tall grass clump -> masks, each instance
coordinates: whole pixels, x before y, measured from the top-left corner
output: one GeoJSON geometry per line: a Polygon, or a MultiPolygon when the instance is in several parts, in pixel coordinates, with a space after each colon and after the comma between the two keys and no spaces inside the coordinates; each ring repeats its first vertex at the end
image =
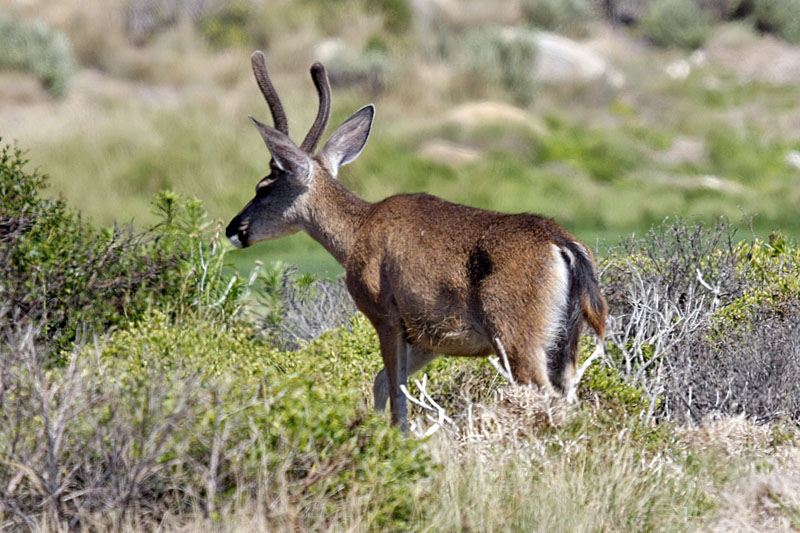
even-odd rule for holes
{"type": "Polygon", "coordinates": [[[55,96],[65,96],[76,71],[76,62],[69,39],[65,34],[50,29],[43,22],[25,22],[11,19],[0,12],[0,69],[9,69],[26,71],[36,76],[47,90],[55,96]]]}
{"type": "Polygon", "coordinates": [[[692,49],[700,47],[706,39],[711,29],[710,17],[707,12],[703,10],[695,0],[655,0],[648,6],[641,23],[642,31],[646,37],[655,43],[662,46],[687,48],[692,49]]]}

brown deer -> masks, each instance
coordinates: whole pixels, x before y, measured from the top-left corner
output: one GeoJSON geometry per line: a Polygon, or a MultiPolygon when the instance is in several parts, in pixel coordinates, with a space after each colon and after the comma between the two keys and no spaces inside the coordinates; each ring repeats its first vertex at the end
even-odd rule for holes
{"type": "Polygon", "coordinates": [[[270,108],[275,127],[269,127],[251,117],[271,153],[270,174],[258,183],[255,196],[228,225],[225,233],[235,246],[243,247],[303,230],[327,249],[345,267],[347,287],[356,304],[377,330],[384,366],[373,382],[375,407],[381,411],[390,398],[392,421],[407,430],[406,400],[401,390],[408,377],[440,354],[460,356],[484,356],[505,351],[513,377],[519,382],[536,384],[546,392],[568,393],[575,370],[578,341],[585,320],[603,342],[607,305],[599,289],[591,250],[551,219],[531,214],[506,214],[454,204],[427,194],[400,194],[376,203],[364,201],[343,187],[336,178],[340,167],[354,161],[367,143],[374,117],[373,104],[359,109],[336,130],[318,154],[314,153],[330,114],[330,89],[324,67],[317,62],[310,69],[319,97],[319,110],[312,127],[299,147],[290,140],[286,115],[268,74],[263,53],[254,52],[251,61],[256,80],[270,108]]]}

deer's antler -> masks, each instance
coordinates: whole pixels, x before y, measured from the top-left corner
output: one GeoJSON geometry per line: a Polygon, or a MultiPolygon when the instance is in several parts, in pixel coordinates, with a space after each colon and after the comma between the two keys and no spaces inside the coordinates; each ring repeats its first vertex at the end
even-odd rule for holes
{"type": "Polygon", "coordinates": [[[318,113],[315,120],[300,147],[304,151],[312,155],[325,130],[330,114],[331,99],[330,94],[330,87],[325,68],[321,63],[316,63],[312,65],[310,72],[319,96],[319,106],[318,113]]]}
{"type": "Polygon", "coordinates": [[[275,129],[289,136],[288,121],[286,115],[277,93],[271,81],[268,73],[264,54],[260,51],[255,51],[251,57],[251,63],[254,75],[261,91],[265,98],[269,106],[273,118],[275,129]]]}

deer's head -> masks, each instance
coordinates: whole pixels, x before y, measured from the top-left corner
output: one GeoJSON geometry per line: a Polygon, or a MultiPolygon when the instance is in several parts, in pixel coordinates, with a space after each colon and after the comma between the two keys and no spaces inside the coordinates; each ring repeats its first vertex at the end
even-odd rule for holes
{"type": "Polygon", "coordinates": [[[289,138],[288,123],[283,107],[268,74],[263,53],[256,51],[251,58],[252,68],[258,84],[269,106],[275,127],[267,126],[250,116],[272,155],[269,174],[258,182],[255,196],[230,223],[226,229],[226,235],[236,247],[246,247],[258,242],[286,236],[299,230],[314,201],[314,193],[320,181],[335,179],[340,166],[352,162],[361,153],[369,135],[374,115],[374,108],[371,104],[358,110],[337,129],[316,156],[314,152],[325,130],[330,113],[330,88],[324,66],[318,62],[311,67],[311,75],[319,96],[319,109],[315,120],[302,143],[298,146],[289,138]]]}

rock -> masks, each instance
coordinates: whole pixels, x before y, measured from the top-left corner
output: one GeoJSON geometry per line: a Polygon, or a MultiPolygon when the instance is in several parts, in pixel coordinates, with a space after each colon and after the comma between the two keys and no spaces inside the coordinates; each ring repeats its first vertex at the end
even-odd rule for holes
{"type": "Polygon", "coordinates": [[[683,81],[690,75],[692,68],[688,60],[684,59],[679,59],[669,63],[665,68],[665,71],[668,77],[677,81],[683,81]]]}
{"type": "Polygon", "coordinates": [[[509,124],[526,124],[530,123],[531,119],[526,111],[517,107],[502,102],[494,101],[478,101],[462,104],[452,109],[446,116],[446,121],[456,124],[464,128],[473,128],[488,124],[498,123],[509,124]]]}
{"type": "Polygon", "coordinates": [[[615,87],[621,87],[625,81],[623,75],[611,67],[603,56],[588,46],[559,35],[547,32],[537,32],[535,36],[537,52],[533,70],[534,79],[550,83],[589,82],[604,81],[615,87]]]}
{"type": "Polygon", "coordinates": [[[649,173],[646,175],[636,175],[635,178],[652,182],[660,183],[666,186],[678,188],[686,190],[712,190],[731,195],[737,196],[746,194],[750,192],[749,188],[741,184],[731,180],[712,175],[686,175],[665,173],[657,174],[649,173]]]}
{"type": "Polygon", "coordinates": [[[391,60],[383,53],[379,51],[370,51],[362,53],[353,48],[341,39],[327,39],[318,44],[314,51],[315,60],[321,62],[326,66],[330,83],[334,87],[350,87],[357,86],[363,88],[373,95],[377,95],[385,89],[394,69],[391,60]]]}
{"type": "Polygon", "coordinates": [[[790,166],[800,171],[800,151],[792,150],[786,155],[785,159],[785,163],[790,166]]]}
{"type": "Polygon", "coordinates": [[[481,152],[473,148],[441,139],[434,139],[424,143],[419,150],[419,155],[424,158],[439,164],[451,167],[457,167],[474,161],[480,158],[481,152]]]}
{"type": "Polygon", "coordinates": [[[706,51],[709,61],[733,71],[746,81],[760,81],[776,84],[794,84],[800,82],[800,47],[792,45],[771,35],[760,35],[740,25],[724,25],[714,32],[706,44],[706,51]]]}
{"type": "Polygon", "coordinates": [[[705,143],[701,138],[685,137],[678,137],[667,150],[659,153],[654,156],[657,161],[663,164],[673,166],[679,165],[685,163],[700,165],[708,161],[708,151],[705,143]]]}

